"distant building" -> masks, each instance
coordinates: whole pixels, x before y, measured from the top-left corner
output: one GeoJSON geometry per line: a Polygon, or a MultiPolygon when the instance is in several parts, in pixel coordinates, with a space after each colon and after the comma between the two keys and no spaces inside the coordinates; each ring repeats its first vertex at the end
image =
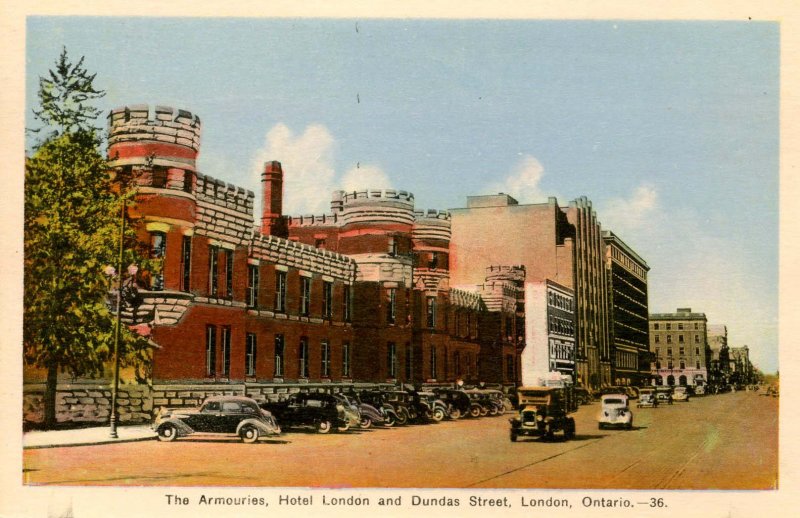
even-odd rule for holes
{"type": "Polygon", "coordinates": [[[708,333],[709,356],[708,360],[709,370],[709,384],[718,385],[726,384],[730,369],[729,359],[728,336],[727,326],[723,324],[717,324],[715,325],[708,325],[708,333]]]}
{"type": "Polygon", "coordinates": [[[603,231],[605,250],[606,271],[608,276],[609,339],[611,346],[612,379],[615,385],[650,385],[650,371],[651,357],[649,344],[648,321],[648,291],[647,274],[650,268],[643,259],[611,231],[603,231]]]}
{"type": "Polygon", "coordinates": [[[655,385],[674,385],[691,386],[708,383],[707,348],[707,320],[704,313],[693,313],[690,308],[678,308],[675,313],[650,314],[650,346],[655,358],[652,370],[655,385]]]}

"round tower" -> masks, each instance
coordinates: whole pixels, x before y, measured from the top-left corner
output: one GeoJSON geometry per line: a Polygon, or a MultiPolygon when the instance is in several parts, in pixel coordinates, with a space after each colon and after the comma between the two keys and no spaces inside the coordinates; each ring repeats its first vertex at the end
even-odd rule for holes
{"type": "Polygon", "coordinates": [[[449,212],[437,210],[416,211],[412,232],[413,249],[415,258],[414,277],[418,287],[421,283],[427,290],[445,290],[449,288],[449,264],[451,228],[451,217],[449,212]]]}

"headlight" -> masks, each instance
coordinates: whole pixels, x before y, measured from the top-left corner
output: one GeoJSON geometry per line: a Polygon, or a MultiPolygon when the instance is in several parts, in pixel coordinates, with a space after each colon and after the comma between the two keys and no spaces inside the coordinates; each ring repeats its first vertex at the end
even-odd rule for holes
{"type": "Polygon", "coordinates": [[[339,404],[336,404],[336,409],[341,412],[345,411],[343,405],[339,404]]]}
{"type": "Polygon", "coordinates": [[[537,421],[541,421],[543,420],[543,416],[541,415],[537,415],[536,418],[537,421]]]}

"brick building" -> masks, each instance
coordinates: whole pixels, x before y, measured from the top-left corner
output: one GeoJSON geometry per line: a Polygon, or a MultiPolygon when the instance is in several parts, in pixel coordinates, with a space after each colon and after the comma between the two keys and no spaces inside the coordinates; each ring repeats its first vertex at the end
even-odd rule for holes
{"type": "Polygon", "coordinates": [[[154,382],[210,383],[336,381],[451,382],[457,380],[514,383],[519,377],[516,293],[498,306],[484,301],[482,293],[490,298],[494,290],[463,290],[450,288],[450,214],[445,211],[416,211],[412,193],[392,190],[335,191],[329,214],[317,216],[287,216],[283,214],[283,172],[280,162],[266,162],[262,176],[263,208],[259,226],[255,226],[254,193],[200,173],[195,165],[200,148],[201,121],[187,111],[139,105],[114,109],[109,116],[109,165],[137,180],[138,238],[150,246],[151,258],[160,266],[137,274],[142,303],[125,317],[128,324],[149,325],[155,345],[152,374],[154,382]]]}
{"type": "Polygon", "coordinates": [[[707,321],[705,313],[693,313],[690,308],[678,308],[675,313],[650,314],[650,347],[655,356],[652,372],[656,385],[671,385],[692,386],[708,383],[707,321]]]}

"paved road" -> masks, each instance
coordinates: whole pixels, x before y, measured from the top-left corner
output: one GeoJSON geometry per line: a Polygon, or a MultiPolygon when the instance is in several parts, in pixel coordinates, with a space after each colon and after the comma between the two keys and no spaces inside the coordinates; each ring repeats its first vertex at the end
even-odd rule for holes
{"type": "Polygon", "coordinates": [[[226,485],[230,486],[419,487],[686,489],[771,489],[777,485],[778,459],[778,400],[740,391],[652,409],[635,409],[634,430],[597,430],[598,403],[582,407],[576,415],[577,437],[570,441],[522,440],[516,443],[509,442],[507,418],[500,417],[334,434],[286,433],[278,439],[247,446],[234,438],[194,437],[167,444],[154,441],[96,446],[25,450],[23,479],[27,484],[183,486],[226,485]]]}

